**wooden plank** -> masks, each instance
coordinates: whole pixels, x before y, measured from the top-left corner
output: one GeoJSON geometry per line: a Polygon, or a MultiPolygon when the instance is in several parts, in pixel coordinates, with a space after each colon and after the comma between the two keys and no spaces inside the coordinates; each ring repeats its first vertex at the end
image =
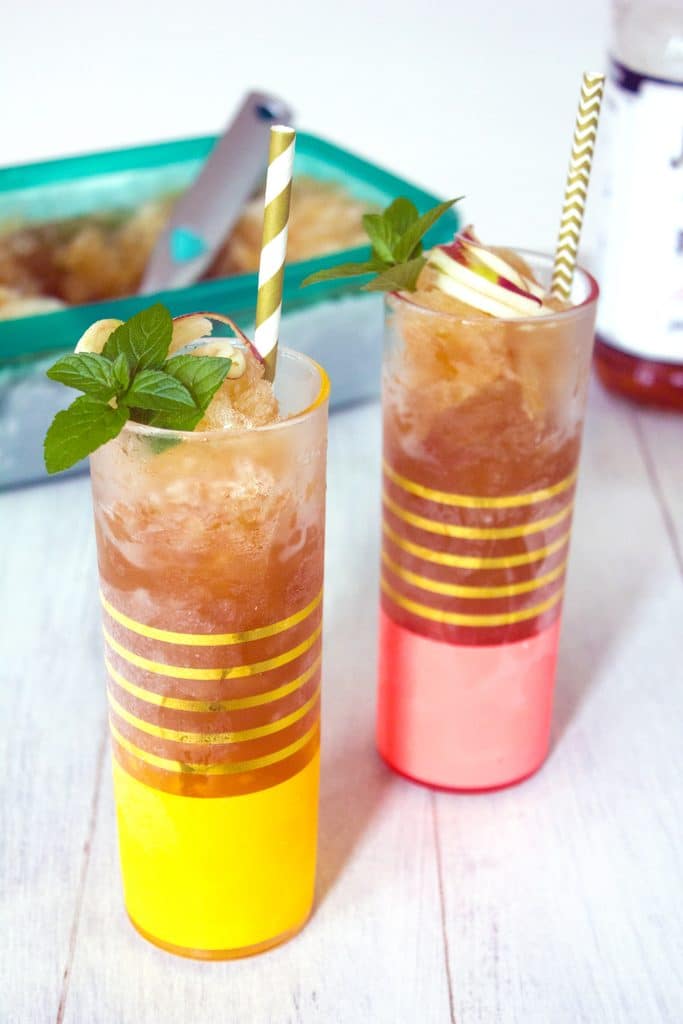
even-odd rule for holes
{"type": "Polygon", "coordinates": [[[6,726],[0,734],[0,761],[3,765],[0,801],[0,844],[2,848],[2,912],[3,954],[0,958],[0,1017],[8,1022],[54,1021],[67,984],[71,945],[74,939],[98,773],[103,754],[104,709],[94,552],[88,480],[82,477],[0,495],[0,577],[3,597],[0,627],[0,719],[6,726]]]}
{"type": "Polygon", "coordinates": [[[662,511],[663,524],[671,540],[682,575],[683,573],[683,416],[679,413],[670,413],[654,410],[640,409],[633,411],[637,431],[644,449],[644,455],[653,487],[659,498],[662,511]]]}
{"type": "Polygon", "coordinates": [[[683,1006],[681,896],[680,880],[683,861],[679,795],[683,777],[680,755],[682,701],[679,634],[683,620],[683,589],[629,415],[625,407],[597,390],[592,393],[583,457],[558,678],[554,748],[544,770],[518,788],[474,796],[439,794],[436,798],[450,962],[458,1022],[553,1024],[680,1021],[683,1006]]]}
{"type": "Polygon", "coordinates": [[[139,1024],[226,1020],[249,1024],[371,1021],[375,1024],[394,1024],[399,1020],[449,1021],[449,1009],[430,798],[429,792],[392,776],[375,754],[373,739],[379,507],[379,414],[376,405],[335,415],[331,428],[327,582],[325,602],[324,743],[318,900],[314,916],[300,936],[283,947],[247,961],[207,965],[176,959],[143,942],[127,923],[121,904],[109,777],[105,778],[103,801],[86,889],[65,1021],[71,1024],[104,1019],[139,1024]]]}
{"type": "Polygon", "coordinates": [[[4,741],[6,792],[2,801],[4,957],[0,961],[3,1021],[55,1020],[64,992],[66,1021],[191,1019],[255,1021],[450,1020],[437,888],[443,885],[455,1006],[458,1022],[678,1021],[683,992],[677,970],[683,948],[680,921],[681,836],[677,824],[680,699],[679,638],[683,598],[663,521],[640,455],[651,455],[667,509],[678,510],[676,422],[650,413],[636,416],[599,392],[592,396],[575,530],[558,690],[555,749],[543,772],[517,789],[475,797],[430,793],[392,776],[377,759],[372,746],[377,548],[378,420],[376,407],[341,414],[333,420],[326,618],[325,726],[319,899],[315,916],[299,939],[265,956],[233,964],[204,965],[176,960],[144,944],[130,928],[121,909],[109,778],[105,772],[98,826],[90,862],[87,853],[103,715],[98,618],[87,480],[70,481],[0,496],[0,577],[2,584],[0,716],[12,724],[4,741]],[[441,845],[440,880],[434,863],[432,801],[441,845]],[[644,448],[638,446],[639,419],[644,415],[644,448]],[[84,869],[88,879],[78,918],[84,869]],[[71,943],[76,953],[69,977],[71,943]]]}

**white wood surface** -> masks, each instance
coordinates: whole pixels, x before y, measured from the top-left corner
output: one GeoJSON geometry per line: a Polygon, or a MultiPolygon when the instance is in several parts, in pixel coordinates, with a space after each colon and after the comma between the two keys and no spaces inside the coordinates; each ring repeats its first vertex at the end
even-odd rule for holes
{"type": "Polygon", "coordinates": [[[683,419],[632,410],[595,388],[591,395],[566,602],[552,755],[538,776],[504,792],[467,796],[433,792],[392,775],[373,752],[373,725],[379,506],[379,415],[375,405],[334,415],[331,427],[323,762],[319,884],[316,912],[304,932],[288,945],[248,961],[206,965],[176,959],[148,945],[131,930],[121,907],[105,724],[94,554],[87,479],[65,481],[0,495],[0,700],[2,731],[0,1021],[9,1024],[187,1024],[288,1024],[397,1024],[472,1024],[679,1023],[683,1018],[683,937],[681,788],[683,581],[679,559],[683,534],[683,419]]]}

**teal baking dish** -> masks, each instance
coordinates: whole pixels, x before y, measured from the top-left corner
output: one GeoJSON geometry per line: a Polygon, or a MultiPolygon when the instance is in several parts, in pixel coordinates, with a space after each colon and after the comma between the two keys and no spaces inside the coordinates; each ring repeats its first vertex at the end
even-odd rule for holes
{"type": "MultiPolygon", "coordinates": [[[[46,479],[42,461],[42,438],[55,412],[69,403],[73,396],[44,377],[44,371],[60,352],[70,348],[91,321],[105,316],[125,319],[156,300],[166,303],[174,315],[203,309],[226,312],[248,331],[252,327],[257,275],[250,273],[204,281],[190,287],[149,295],[118,298],[0,322],[0,488],[46,479]]],[[[103,211],[131,208],[165,194],[182,191],[192,182],[217,138],[212,136],[174,141],[0,169],[0,227],[62,220],[103,211]]],[[[358,291],[358,280],[323,283],[301,290],[300,283],[309,273],[341,261],[366,259],[368,249],[361,247],[288,264],[285,275],[281,342],[306,352],[325,365],[332,380],[332,403],[337,407],[372,397],[379,389],[382,297],[358,291]],[[349,344],[353,344],[354,360],[348,358],[349,344]]],[[[411,199],[421,212],[438,202],[438,197],[365,160],[318,137],[299,132],[294,173],[337,184],[370,207],[386,205],[401,194],[411,199]]],[[[452,210],[440,220],[427,237],[427,245],[450,239],[458,226],[458,215],[452,210]]]]}

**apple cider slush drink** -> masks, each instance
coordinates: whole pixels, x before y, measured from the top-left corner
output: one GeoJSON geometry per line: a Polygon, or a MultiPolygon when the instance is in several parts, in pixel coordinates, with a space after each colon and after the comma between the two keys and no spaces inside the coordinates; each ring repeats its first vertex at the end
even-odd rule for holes
{"type": "Polygon", "coordinates": [[[404,774],[438,785],[468,789],[488,788],[515,781],[538,769],[548,750],[558,639],[584,409],[590,365],[597,290],[589,276],[578,272],[572,304],[551,298],[539,282],[548,281],[552,262],[533,255],[486,249],[466,230],[449,246],[433,251],[413,293],[388,298],[383,387],[384,427],[382,585],[377,738],[385,759],[404,774]]]}
{"type": "Polygon", "coordinates": [[[368,273],[377,275],[366,287],[387,292],[383,382],[384,453],[377,740],[381,755],[398,771],[420,781],[451,788],[482,789],[517,781],[537,769],[547,754],[562,602],[583,418],[592,349],[597,287],[588,274],[577,272],[570,302],[549,295],[552,259],[483,246],[470,228],[460,232],[452,243],[423,254],[420,238],[452,203],[444,203],[422,216],[406,199],[398,199],[382,214],[363,218],[374,249],[370,262],[327,269],[309,280],[368,273]]]}
{"type": "Polygon", "coordinates": [[[44,442],[47,471],[62,471],[90,453],[105,643],[105,654],[120,852],[126,906],[133,924],[147,939],[172,952],[207,960],[256,954],[290,937],[303,926],[312,908],[317,840],[322,604],[328,379],[317,363],[291,350],[282,351],[276,365],[295,138],[293,128],[271,126],[254,344],[228,318],[215,313],[172,318],[164,305],[151,306],[124,323],[104,319],[90,326],[72,354],[57,361],[47,376],[85,393],[55,417],[44,442]],[[233,339],[211,338],[215,324],[232,328],[233,339]]]}
{"type": "Polygon", "coordinates": [[[555,259],[483,245],[470,227],[459,232],[451,243],[423,252],[422,238],[456,199],[445,202],[422,214],[405,198],[396,199],[383,213],[363,216],[372,249],[370,260],[321,271],[306,281],[371,274],[366,289],[387,292],[383,379],[384,454],[377,741],[381,754],[394,769],[422,782],[455,789],[485,789],[515,782],[537,770],[548,752],[562,602],[598,293],[596,281],[575,266],[605,76],[586,72],[583,76],[555,259]]]}
{"type": "Polygon", "coordinates": [[[186,345],[211,334],[212,322],[203,315],[172,320],[159,305],[120,325],[106,320],[90,327],[74,355],[58,361],[50,376],[87,391],[71,408],[89,427],[85,440],[71,410],[59,414],[45,444],[49,469],[59,469],[111,437],[91,455],[91,463],[121,864],[127,912],[136,928],[151,941],[173,952],[208,959],[240,956],[268,948],[296,932],[308,918],[313,898],[317,826],[326,434],[328,383],[324,372],[308,358],[286,349],[280,353],[275,391],[249,342],[215,340],[187,350],[186,345]]]}

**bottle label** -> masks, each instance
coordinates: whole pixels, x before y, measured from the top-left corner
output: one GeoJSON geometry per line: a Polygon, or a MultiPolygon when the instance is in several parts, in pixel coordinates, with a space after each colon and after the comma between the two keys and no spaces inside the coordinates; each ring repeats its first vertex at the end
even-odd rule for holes
{"type": "Polygon", "coordinates": [[[613,60],[605,98],[604,126],[608,171],[603,177],[601,232],[597,250],[601,295],[598,312],[598,335],[612,346],[645,359],[683,364],[683,84],[641,75],[613,60]]]}

